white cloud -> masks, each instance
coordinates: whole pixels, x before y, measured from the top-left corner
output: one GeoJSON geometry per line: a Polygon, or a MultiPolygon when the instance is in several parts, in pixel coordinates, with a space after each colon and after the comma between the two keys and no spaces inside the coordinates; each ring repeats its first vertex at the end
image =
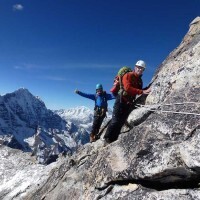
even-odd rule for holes
{"type": "Polygon", "coordinates": [[[51,76],[45,75],[47,76],[40,76],[36,78],[43,80],[56,81],[66,81],[71,84],[88,84],[84,81],[85,82],[77,80],[73,79],[65,78],[57,76],[51,76]]]}
{"type": "Polygon", "coordinates": [[[63,69],[56,66],[52,66],[46,65],[47,66],[42,65],[27,63],[20,63],[22,64],[18,64],[13,67],[14,69],[19,70],[35,70],[33,69],[38,70],[42,70],[57,69],[63,69]]]}
{"type": "Polygon", "coordinates": [[[48,80],[57,81],[65,81],[66,79],[61,77],[53,76],[41,76],[43,77],[39,77],[39,78],[48,80]]]}
{"type": "Polygon", "coordinates": [[[69,63],[71,64],[66,64],[63,66],[58,66],[55,68],[64,69],[72,69],[70,68],[77,69],[104,69],[115,68],[115,66],[119,66],[121,65],[102,64],[88,63],[89,64],[75,63],[69,63]]]}
{"type": "Polygon", "coordinates": [[[84,64],[74,63],[66,64],[63,66],[50,66],[48,65],[44,66],[40,66],[35,64],[25,63],[24,63],[19,65],[14,66],[14,69],[18,70],[22,70],[39,69],[45,70],[54,69],[60,69],[64,70],[75,69],[106,69],[121,68],[119,67],[123,65],[116,64],[114,65],[104,64],[97,64],[93,63],[84,64]]]}
{"type": "Polygon", "coordinates": [[[25,69],[25,67],[19,66],[14,66],[14,69],[25,69]]]}
{"type": "Polygon", "coordinates": [[[55,69],[53,68],[48,66],[44,66],[36,64],[26,63],[19,63],[21,64],[17,64],[12,67],[16,70],[44,70],[55,69]]]}
{"type": "Polygon", "coordinates": [[[25,7],[20,4],[16,4],[14,5],[13,6],[13,10],[16,11],[22,11],[24,8],[25,7]]]}
{"type": "Polygon", "coordinates": [[[32,69],[37,68],[37,66],[32,64],[21,64],[23,65],[18,65],[14,66],[14,69],[19,70],[28,70],[32,69]]]}

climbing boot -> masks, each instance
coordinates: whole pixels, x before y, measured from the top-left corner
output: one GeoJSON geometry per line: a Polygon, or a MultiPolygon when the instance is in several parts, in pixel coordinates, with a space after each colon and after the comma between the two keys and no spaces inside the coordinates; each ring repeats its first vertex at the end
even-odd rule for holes
{"type": "Polygon", "coordinates": [[[96,141],[95,136],[92,132],[90,135],[90,141],[91,143],[96,141]]]}
{"type": "Polygon", "coordinates": [[[104,147],[111,143],[111,142],[108,138],[104,138],[103,143],[103,147],[104,147]]]}

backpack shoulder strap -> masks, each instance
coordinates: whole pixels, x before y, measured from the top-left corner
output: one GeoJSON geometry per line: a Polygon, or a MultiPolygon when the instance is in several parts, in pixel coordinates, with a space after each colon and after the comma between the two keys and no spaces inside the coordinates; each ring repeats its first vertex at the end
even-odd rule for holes
{"type": "Polygon", "coordinates": [[[103,91],[103,97],[105,102],[107,102],[107,95],[106,91],[103,91]]]}
{"type": "Polygon", "coordinates": [[[106,91],[103,91],[103,97],[106,104],[106,106],[105,113],[107,111],[108,107],[107,99],[107,95],[106,91]]]}
{"type": "Polygon", "coordinates": [[[94,110],[95,110],[97,106],[96,102],[97,104],[97,98],[98,96],[96,92],[95,94],[95,101],[94,110]]]}
{"type": "Polygon", "coordinates": [[[132,72],[132,71],[129,67],[128,70],[121,76],[119,76],[119,82],[120,88],[118,93],[120,97],[120,102],[122,102],[122,97],[126,95],[127,95],[127,93],[124,88],[123,82],[122,82],[124,75],[132,72]]]}

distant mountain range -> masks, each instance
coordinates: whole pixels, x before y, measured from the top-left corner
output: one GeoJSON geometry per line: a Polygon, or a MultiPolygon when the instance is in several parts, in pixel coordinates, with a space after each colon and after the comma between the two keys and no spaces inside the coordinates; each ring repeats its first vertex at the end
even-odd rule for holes
{"type": "MultiPolygon", "coordinates": [[[[80,106],[80,107],[73,108],[64,110],[65,109],[57,110],[54,112],[60,116],[60,117],[66,121],[71,122],[77,126],[77,127],[85,129],[88,132],[90,132],[92,127],[93,119],[93,113],[94,111],[84,106],[80,106]]],[[[108,109],[107,116],[104,121],[102,126],[108,122],[111,118],[112,114],[112,110],[109,108],[108,109]]]]}
{"type": "Polygon", "coordinates": [[[47,109],[43,101],[38,97],[31,94],[27,89],[22,88],[14,92],[6,94],[0,97],[0,143],[10,147],[20,149],[27,152],[32,152],[32,155],[36,156],[39,163],[47,164],[55,160],[59,153],[73,153],[79,146],[89,142],[89,132],[92,122],[92,111],[85,107],[66,110],[54,111],[47,109]]]}

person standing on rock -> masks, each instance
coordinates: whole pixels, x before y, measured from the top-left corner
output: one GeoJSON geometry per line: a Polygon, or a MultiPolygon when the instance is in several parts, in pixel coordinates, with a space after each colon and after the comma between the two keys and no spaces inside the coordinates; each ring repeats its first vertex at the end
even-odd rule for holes
{"type": "Polygon", "coordinates": [[[75,92],[76,93],[83,97],[90,99],[95,101],[94,113],[94,117],[93,121],[92,130],[90,134],[90,142],[95,142],[98,138],[99,140],[99,130],[106,115],[108,105],[107,101],[109,100],[116,99],[114,98],[116,97],[111,94],[107,94],[106,91],[103,91],[103,87],[102,84],[97,84],[96,87],[96,93],[94,94],[87,94],[80,91],[76,89],[75,92]]]}
{"type": "Polygon", "coordinates": [[[120,87],[122,91],[118,92],[116,98],[113,109],[112,117],[111,122],[110,122],[105,134],[104,137],[106,143],[110,143],[118,139],[118,137],[120,133],[122,127],[126,121],[131,111],[134,109],[133,105],[135,98],[136,100],[136,95],[140,95],[143,94],[147,95],[149,94],[151,90],[150,88],[142,90],[143,84],[142,79],[141,77],[146,67],[146,63],[142,60],[140,60],[136,62],[136,63],[133,71],[129,72],[128,72],[121,77],[121,86],[120,87]]]}

